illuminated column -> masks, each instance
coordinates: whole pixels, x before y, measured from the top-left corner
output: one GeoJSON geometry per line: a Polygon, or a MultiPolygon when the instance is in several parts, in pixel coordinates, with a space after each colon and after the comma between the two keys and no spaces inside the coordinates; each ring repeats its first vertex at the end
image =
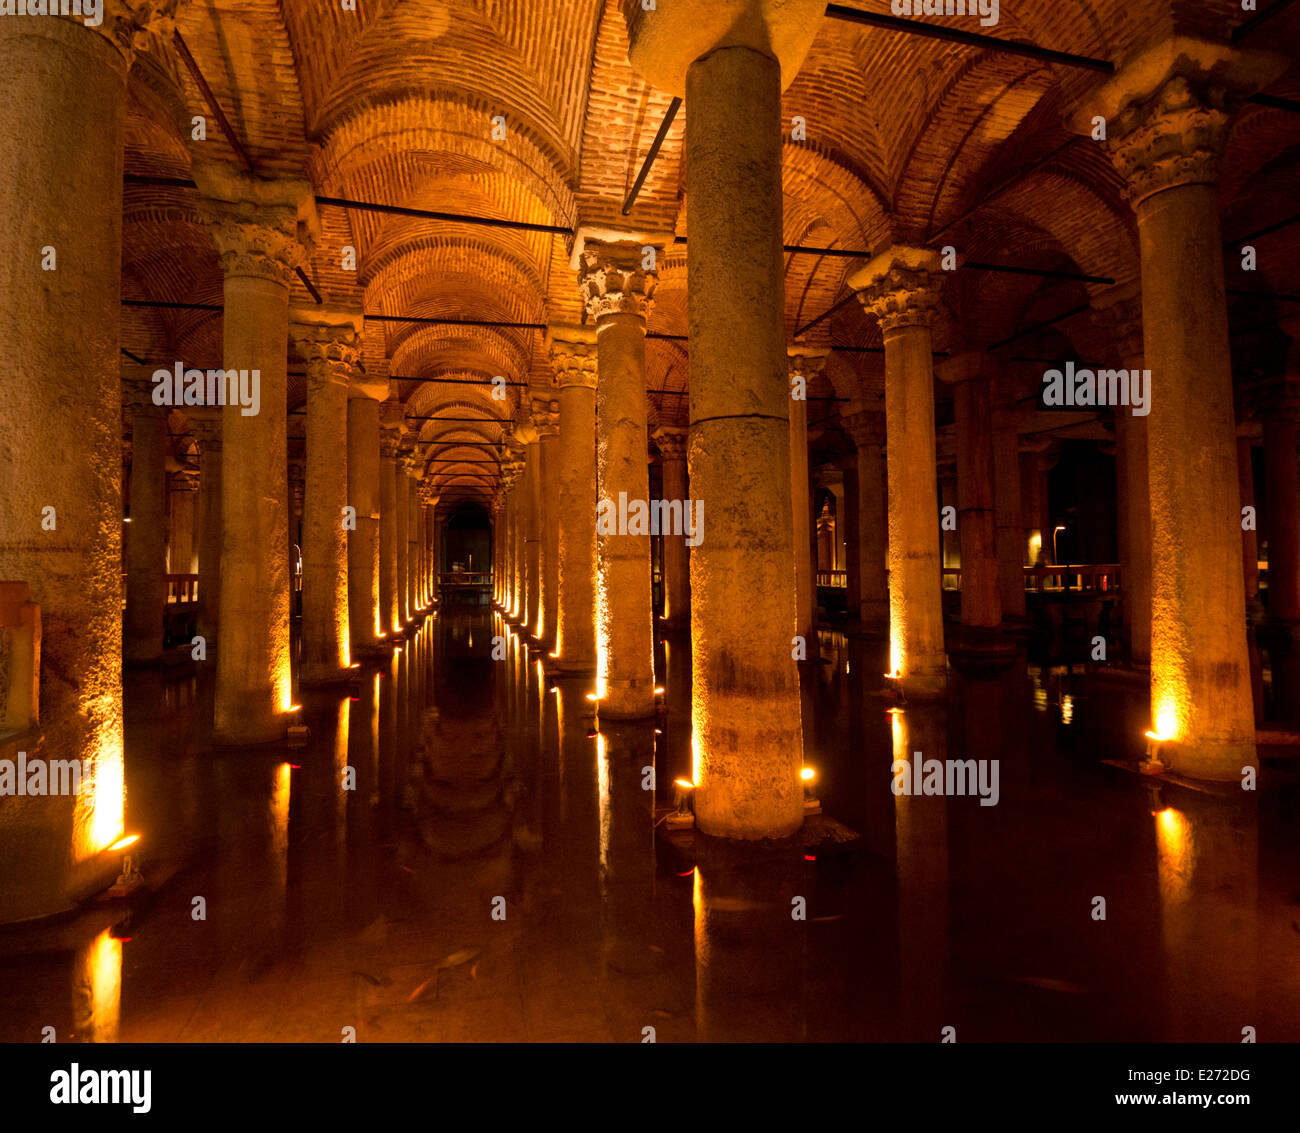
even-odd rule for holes
{"type": "Polygon", "coordinates": [[[1269,57],[1182,38],[1152,47],[1104,85],[1073,122],[1084,133],[1099,113],[1109,123],[1106,145],[1128,188],[1137,216],[1140,243],[1144,344],[1151,380],[1148,432],[1153,559],[1152,714],[1154,730],[1166,739],[1160,757],[1182,775],[1213,780],[1232,780],[1257,763],[1246,630],[1231,372],[1219,213],[1218,166],[1228,130],[1229,110],[1240,94],[1279,73],[1269,57]]]}
{"type": "Polygon", "coordinates": [[[997,400],[993,409],[994,504],[996,531],[997,575],[1004,625],[1008,627],[1016,623],[1023,623],[1026,617],[1026,604],[1024,582],[1024,539],[1021,512],[1020,462],[1018,443],[1018,424],[1014,394],[1006,383],[996,382],[997,400]]]}
{"type": "Polygon", "coordinates": [[[1263,517],[1268,546],[1268,621],[1294,624],[1300,621],[1300,531],[1297,527],[1297,510],[1300,505],[1300,484],[1297,477],[1297,412],[1300,408],[1294,396],[1272,402],[1262,414],[1265,483],[1267,487],[1266,510],[1263,517]]]}
{"type": "MultiPolygon", "coordinates": [[[[670,530],[662,530],[668,628],[674,630],[690,631],[689,551],[683,522],[683,534],[676,534],[670,530]]],[[[661,455],[663,464],[663,496],[666,501],[681,501],[685,521],[689,490],[686,465],[688,428],[661,425],[653,434],[661,455]]]]}
{"type": "Polygon", "coordinates": [[[991,629],[1001,624],[1001,604],[997,572],[996,531],[993,492],[993,448],[990,380],[987,371],[987,356],[981,352],[964,352],[945,361],[938,369],[941,380],[952,385],[956,423],[958,480],[958,528],[961,545],[962,582],[961,593],[961,624],[966,629],[991,629]]]}
{"type": "Polygon", "coordinates": [[[797,73],[825,9],[813,0],[763,4],[732,0],[706,5],[670,0],[648,14],[634,5],[629,25],[632,64],[657,87],[685,96],[689,254],[690,406],[689,476],[696,507],[707,509],[702,537],[690,554],[696,823],[706,834],[749,839],[788,836],[802,825],[802,737],[798,671],[791,648],[796,626],[789,431],[790,389],[784,330],[781,153],[781,92],[797,73]]]}
{"type": "Polygon", "coordinates": [[[287,548],[290,584],[290,605],[291,617],[300,614],[301,597],[294,598],[295,588],[300,590],[302,564],[301,560],[302,524],[305,508],[306,473],[305,444],[299,441],[295,448],[301,445],[304,457],[296,459],[291,451],[287,466],[288,503],[287,548]]]}
{"type": "MultiPolygon", "coordinates": [[[[1117,472],[1121,590],[1132,663],[1141,666],[1149,665],[1151,645],[1151,505],[1148,470],[1147,416],[1135,416],[1129,407],[1116,410],[1117,472]]],[[[1132,370],[1144,369],[1141,293],[1136,284],[1120,289],[1113,289],[1095,303],[1097,323],[1116,344],[1120,366],[1132,370]]]]}
{"type": "Polygon", "coordinates": [[[196,632],[205,639],[205,648],[210,653],[217,644],[222,544],[221,473],[221,413],[220,409],[187,407],[186,413],[199,448],[200,459],[198,517],[198,585],[199,603],[196,632]]]}
{"type": "Polygon", "coordinates": [[[349,624],[352,648],[362,650],[376,647],[383,626],[380,587],[381,463],[380,450],[380,403],[388,397],[389,384],[387,377],[368,377],[363,373],[355,376],[349,390],[347,413],[347,502],[354,510],[355,528],[347,532],[349,624]]]}
{"type": "Polygon", "coordinates": [[[586,328],[552,327],[549,333],[550,358],[556,377],[559,404],[558,573],[559,598],[556,648],[559,670],[575,673],[594,673],[596,665],[595,625],[596,583],[596,419],[597,349],[595,331],[586,328]]]}
{"type": "Polygon", "coordinates": [[[644,718],[654,712],[653,639],[649,523],[639,526],[632,520],[632,506],[648,507],[647,413],[644,336],[658,276],[644,270],[641,245],[586,243],[581,252],[580,285],[598,336],[598,378],[596,398],[597,524],[597,674],[601,713],[612,718],[644,718]]]}
{"type": "Polygon", "coordinates": [[[844,425],[856,448],[855,491],[845,505],[857,503],[850,525],[855,540],[860,624],[865,629],[882,632],[888,626],[887,531],[887,501],[884,447],[885,437],[885,419],[881,413],[859,412],[844,418],[844,425]]]}
{"type": "Polygon", "coordinates": [[[192,474],[180,472],[170,478],[168,494],[169,515],[167,549],[167,574],[194,574],[195,554],[195,518],[198,485],[196,478],[192,474]]]}
{"type": "Polygon", "coordinates": [[[532,438],[525,443],[523,486],[522,494],[524,559],[523,566],[523,625],[531,636],[537,634],[541,607],[540,603],[541,539],[541,507],[542,479],[540,465],[540,443],[534,432],[532,438]]]}
{"type": "Polygon", "coordinates": [[[933,384],[934,378],[930,325],[939,302],[940,256],[930,250],[897,246],[876,257],[849,280],[866,309],[878,317],[885,343],[891,667],[908,697],[943,695],[946,689],[946,661],[942,615],[933,384]]]}
{"type": "Polygon", "coordinates": [[[147,663],[160,659],[163,648],[163,620],[166,601],[167,491],[165,462],[167,446],[167,407],[152,404],[154,383],[145,378],[125,383],[131,399],[132,436],[130,490],[130,524],[126,533],[127,597],[123,650],[126,662],[147,663]]]}
{"type": "Polygon", "coordinates": [[[405,497],[406,534],[405,604],[407,621],[415,621],[420,607],[418,594],[421,557],[421,509],[418,489],[424,466],[424,461],[416,450],[403,464],[404,478],[400,481],[405,497]]]}
{"type": "Polygon", "coordinates": [[[399,632],[402,625],[398,585],[398,460],[400,455],[404,410],[400,402],[386,401],[381,405],[380,423],[380,590],[381,632],[390,637],[399,632]]]}
{"type": "Polygon", "coordinates": [[[394,469],[394,521],[396,576],[395,607],[397,624],[403,629],[409,626],[412,620],[408,597],[409,572],[410,469],[413,459],[414,438],[404,431],[394,469]]]}
{"type": "Polygon", "coordinates": [[[223,368],[250,372],[257,395],[255,406],[225,404],[222,411],[223,554],[220,597],[221,645],[217,659],[214,723],[214,743],[245,744],[283,738],[291,705],[289,571],[287,558],[286,403],[289,286],[295,269],[306,261],[305,245],[319,229],[311,187],[304,183],[259,181],[195,162],[193,174],[207,200],[201,204],[220,256],[224,275],[223,368]]]}
{"type": "Polygon", "coordinates": [[[815,639],[816,584],[815,565],[812,558],[810,478],[809,473],[806,386],[824,367],[826,354],[809,347],[791,345],[788,350],[792,389],[789,407],[789,427],[791,462],[792,538],[794,554],[796,606],[796,633],[811,644],[815,639]]]}
{"type": "Polygon", "coordinates": [[[540,623],[536,630],[544,645],[554,650],[558,613],[558,586],[560,459],[559,431],[560,427],[559,401],[544,397],[533,399],[533,418],[539,437],[539,503],[538,521],[541,526],[539,579],[540,585],[539,603],[540,623]]]}
{"type": "Polygon", "coordinates": [[[350,380],[357,375],[361,352],[361,314],[320,308],[294,311],[291,334],[296,350],[306,361],[307,389],[306,449],[303,548],[303,592],[300,643],[300,682],[320,682],[338,679],[350,666],[348,545],[350,524],[344,513],[349,504],[348,479],[348,389],[350,380]]]}
{"type": "Polygon", "coordinates": [[[525,462],[522,456],[522,446],[508,448],[509,454],[502,466],[503,482],[507,487],[510,512],[509,549],[509,563],[507,581],[507,618],[513,625],[523,621],[522,591],[524,545],[523,540],[524,485],[523,481],[525,462]]]}

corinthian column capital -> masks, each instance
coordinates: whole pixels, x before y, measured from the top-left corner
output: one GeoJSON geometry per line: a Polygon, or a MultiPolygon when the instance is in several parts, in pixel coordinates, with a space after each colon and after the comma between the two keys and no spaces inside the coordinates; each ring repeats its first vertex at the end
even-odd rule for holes
{"type": "Polygon", "coordinates": [[[653,296],[657,283],[657,272],[644,270],[642,246],[629,243],[603,243],[588,241],[579,255],[579,284],[589,316],[598,323],[602,318],[616,314],[631,314],[646,321],[653,307],[653,296]]]}
{"type": "Polygon", "coordinates": [[[679,426],[664,425],[659,427],[653,432],[652,436],[664,461],[680,461],[686,458],[689,435],[689,429],[679,426]]]}
{"type": "Polygon", "coordinates": [[[597,372],[598,350],[595,331],[591,328],[555,326],[547,331],[547,345],[557,387],[562,389],[576,386],[594,390],[597,383],[597,372]]]}
{"type": "Polygon", "coordinates": [[[849,286],[855,290],[864,308],[876,316],[885,336],[914,325],[929,328],[939,304],[943,278],[940,253],[928,249],[897,245],[876,256],[848,279],[849,286]]]}
{"type": "Polygon", "coordinates": [[[559,403],[548,397],[533,397],[531,401],[531,416],[539,439],[546,439],[558,436],[559,430],[559,403]]]}
{"type": "Polygon", "coordinates": [[[346,385],[359,374],[363,346],[360,333],[362,317],[359,313],[319,308],[291,311],[290,337],[297,351],[306,361],[309,387],[332,383],[346,385]]]}

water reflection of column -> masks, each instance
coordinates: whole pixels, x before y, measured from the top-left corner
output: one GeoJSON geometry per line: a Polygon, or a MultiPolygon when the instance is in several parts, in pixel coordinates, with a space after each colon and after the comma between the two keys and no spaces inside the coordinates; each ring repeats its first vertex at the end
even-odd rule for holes
{"type": "MultiPolygon", "coordinates": [[[[599,874],[602,974],[606,979],[635,978],[654,970],[660,957],[648,947],[655,941],[654,891],[653,792],[643,789],[644,769],[653,766],[654,737],[651,723],[603,724],[597,742],[597,796],[599,811],[599,874]]],[[[616,1041],[638,1039],[644,1020],[613,1019],[616,1041]]],[[[627,997],[612,994],[610,1002],[620,1003],[627,997]]]]}
{"type": "Polygon", "coordinates": [[[380,673],[379,694],[379,737],[378,741],[380,810],[379,837],[384,841],[391,841],[396,817],[398,798],[397,760],[398,697],[397,674],[400,654],[393,652],[383,666],[380,673]]]}
{"type": "MultiPolygon", "coordinates": [[[[900,794],[895,797],[896,873],[898,884],[899,979],[901,1022],[905,1039],[916,1041],[939,1041],[941,1028],[953,1022],[945,1014],[944,988],[947,981],[949,920],[947,800],[943,795],[923,796],[900,794]]],[[[906,774],[912,775],[912,761],[918,758],[943,760],[947,758],[946,706],[914,706],[891,713],[894,760],[908,764],[906,774]]],[[[892,780],[884,780],[879,789],[889,791],[892,780]]]]}
{"type": "Polygon", "coordinates": [[[105,929],[77,952],[72,974],[73,1029],[78,1041],[85,1043],[114,1043],[118,1041],[120,1010],[122,947],[120,940],[113,938],[111,929],[105,929]]]}
{"type": "Polygon", "coordinates": [[[1154,815],[1167,993],[1167,1040],[1241,1042],[1243,1026],[1258,1026],[1257,974],[1258,820],[1253,794],[1233,790],[1231,797],[1178,791],[1175,806],[1166,806],[1154,815]]]}
{"type": "Polygon", "coordinates": [[[808,887],[801,850],[796,846],[699,839],[694,887],[696,986],[696,1036],[699,1041],[789,1042],[804,1039],[806,1022],[803,1009],[805,923],[792,919],[793,898],[807,895],[808,887]]]}

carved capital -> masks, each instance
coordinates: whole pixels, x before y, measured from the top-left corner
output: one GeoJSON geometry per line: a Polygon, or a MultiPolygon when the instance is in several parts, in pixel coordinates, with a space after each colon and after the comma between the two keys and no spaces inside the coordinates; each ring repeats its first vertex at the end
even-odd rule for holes
{"type": "Polygon", "coordinates": [[[689,429],[678,426],[672,426],[664,425],[657,428],[652,435],[664,461],[680,461],[686,458],[689,433],[689,429]]]}
{"type": "Polygon", "coordinates": [[[306,361],[309,392],[314,387],[331,383],[345,385],[359,372],[362,349],[361,336],[354,326],[295,321],[290,323],[290,336],[298,352],[306,361]]]}
{"type": "Polygon", "coordinates": [[[200,212],[217,248],[222,272],[228,276],[249,276],[268,279],[288,287],[297,269],[307,262],[309,252],[298,239],[293,224],[293,213],[286,209],[245,211],[242,206],[210,202],[200,207],[200,212]]]}
{"type": "Polygon", "coordinates": [[[860,412],[841,418],[844,428],[859,451],[868,446],[884,446],[886,438],[885,419],[882,413],[860,412]]]}
{"type": "Polygon", "coordinates": [[[559,433],[559,403],[549,398],[543,397],[533,397],[531,401],[531,414],[533,423],[539,439],[547,439],[556,437],[559,433]]]}
{"type": "MultiPolygon", "coordinates": [[[[79,25],[89,27],[121,52],[129,64],[136,53],[148,49],[152,36],[170,39],[175,29],[175,18],[183,0],[104,0],[101,21],[98,25],[87,25],[85,15],[79,16],[73,14],[63,17],[79,25]]],[[[52,0],[50,7],[57,9],[61,7],[56,0],[52,0]]]]}
{"type": "Polygon", "coordinates": [[[850,277],[849,282],[865,309],[876,316],[885,335],[913,326],[929,327],[938,308],[944,275],[939,254],[928,249],[897,246],[875,257],[864,267],[850,277]]]}
{"type": "Polygon", "coordinates": [[[598,349],[593,332],[586,332],[586,337],[580,340],[568,337],[561,338],[558,331],[553,331],[548,337],[549,354],[555,377],[555,383],[558,388],[580,387],[595,390],[597,382],[598,349]]]}
{"type": "Polygon", "coordinates": [[[789,345],[787,349],[789,373],[792,377],[798,375],[809,381],[822,373],[829,353],[828,350],[802,345],[789,345]]]}
{"type": "Polygon", "coordinates": [[[585,246],[580,257],[579,284],[589,316],[596,321],[611,315],[625,313],[647,321],[653,306],[653,295],[657,282],[657,273],[643,270],[641,248],[635,245],[590,243],[585,246]]]}
{"type": "Polygon", "coordinates": [[[222,439],[221,418],[221,409],[215,408],[186,407],[186,415],[191,427],[191,433],[198,445],[201,454],[220,452],[222,439]]]}

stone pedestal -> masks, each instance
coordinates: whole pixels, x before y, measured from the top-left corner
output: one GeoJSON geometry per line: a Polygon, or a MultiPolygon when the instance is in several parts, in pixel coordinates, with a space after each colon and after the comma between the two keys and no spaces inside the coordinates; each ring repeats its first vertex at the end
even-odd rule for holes
{"type": "Polygon", "coordinates": [[[316,683],[340,679],[350,666],[350,621],[348,571],[349,523],[344,521],[348,500],[348,390],[351,379],[359,374],[361,314],[319,308],[294,312],[291,333],[297,352],[305,358],[307,370],[306,481],[304,508],[302,625],[300,639],[300,682],[316,683]]]}
{"type": "Polygon", "coordinates": [[[554,328],[549,333],[550,354],[559,393],[558,580],[557,666],[564,672],[594,673],[596,667],[595,622],[596,566],[596,424],[597,348],[595,332],[588,328],[554,328]]]}
{"type": "Polygon", "coordinates": [[[1097,113],[1109,121],[1109,149],[1136,210],[1140,240],[1144,345],[1152,380],[1148,434],[1153,558],[1152,725],[1162,739],[1161,760],[1184,776],[1231,781],[1256,762],[1241,553],[1235,435],[1217,179],[1233,99],[1280,73],[1271,60],[1213,44],[1180,38],[1154,46],[1105,84],[1074,119],[1081,132],[1097,113]]]}
{"type": "Polygon", "coordinates": [[[289,287],[295,268],[305,262],[310,241],[319,230],[311,187],[303,183],[258,181],[195,162],[194,176],[208,200],[204,207],[224,271],[223,367],[258,375],[257,406],[225,405],[222,410],[223,552],[220,601],[221,645],[217,660],[214,741],[219,744],[247,744],[284,738],[291,702],[289,603],[286,386],[289,287]]]}
{"type": "Polygon", "coordinates": [[[130,490],[130,522],[126,530],[127,602],[123,639],[123,653],[125,661],[138,664],[158,661],[163,651],[163,619],[167,593],[167,481],[165,465],[167,449],[167,408],[152,404],[153,383],[144,377],[126,383],[131,404],[132,436],[130,490]]]}
{"type": "Polygon", "coordinates": [[[601,714],[615,719],[645,718],[654,713],[653,640],[649,534],[617,531],[621,500],[648,503],[647,409],[645,379],[645,329],[657,276],[641,270],[642,254],[639,244],[587,244],[581,252],[580,285],[598,336],[597,433],[596,447],[598,504],[613,525],[611,533],[603,533],[598,521],[597,672],[601,714]]]}
{"type": "Polygon", "coordinates": [[[942,614],[937,487],[935,475],[934,378],[930,325],[939,300],[940,268],[939,255],[930,250],[897,246],[876,257],[849,280],[866,308],[879,318],[885,344],[891,654],[891,672],[909,697],[940,696],[946,692],[946,660],[942,614]]]}

